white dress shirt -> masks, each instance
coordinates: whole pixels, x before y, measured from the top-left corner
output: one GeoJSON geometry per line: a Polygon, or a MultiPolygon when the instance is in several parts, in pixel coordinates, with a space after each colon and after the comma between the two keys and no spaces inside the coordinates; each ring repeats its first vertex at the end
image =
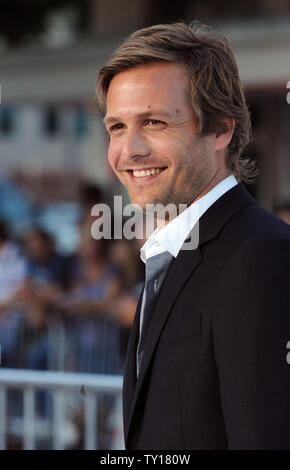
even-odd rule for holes
{"type": "Polygon", "coordinates": [[[177,216],[171,220],[168,224],[162,227],[157,227],[140,249],[140,256],[143,262],[146,264],[146,259],[166,251],[168,251],[176,258],[180,250],[187,237],[199,219],[213,203],[219,199],[224,194],[238,183],[234,175],[230,175],[220,182],[206,194],[199,199],[195,201],[187,208],[177,216]]]}

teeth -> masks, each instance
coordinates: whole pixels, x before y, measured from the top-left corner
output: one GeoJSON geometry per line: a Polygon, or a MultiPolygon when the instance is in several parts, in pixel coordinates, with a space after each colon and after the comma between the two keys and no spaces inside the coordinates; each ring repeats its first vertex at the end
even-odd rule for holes
{"type": "Polygon", "coordinates": [[[154,169],[142,170],[135,170],[133,171],[133,175],[136,177],[140,177],[149,176],[151,174],[156,174],[160,173],[161,170],[158,167],[157,169],[153,168],[154,169]]]}

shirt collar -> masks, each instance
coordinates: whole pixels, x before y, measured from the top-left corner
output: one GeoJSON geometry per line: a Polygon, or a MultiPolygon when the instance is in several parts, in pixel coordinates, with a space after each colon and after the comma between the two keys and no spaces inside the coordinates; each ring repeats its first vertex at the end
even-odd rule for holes
{"type": "Polygon", "coordinates": [[[195,201],[186,209],[168,223],[168,224],[161,228],[157,227],[140,249],[140,256],[143,262],[146,263],[146,259],[157,254],[167,251],[176,258],[183,244],[191,230],[200,218],[212,204],[224,194],[238,183],[234,175],[230,175],[220,182],[206,194],[196,201],[195,201]]]}

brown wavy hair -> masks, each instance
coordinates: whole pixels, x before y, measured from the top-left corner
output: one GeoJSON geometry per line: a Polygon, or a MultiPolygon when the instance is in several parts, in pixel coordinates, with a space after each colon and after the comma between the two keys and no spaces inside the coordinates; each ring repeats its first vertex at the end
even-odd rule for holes
{"type": "Polygon", "coordinates": [[[239,182],[252,183],[258,174],[255,161],[242,157],[242,152],[246,146],[252,139],[250,113],[247,107],[237,66],[229,41],[224,35],[213,30],[207,25],[195,20],[189,26],[184,23],[164,24],[156,25],[136,31],[127,38],[112,55],[98,73],[96,88],[97,97],[100,108],[106,110],[106,96],[111,80],[116,74],[134,67],[160,62],[167,62],[180,64],[185,67],[188,77],[188,97],[195,116],[198,131],[201,135],[218,134],[226,131],[227,125],[225,118],[235,118],[235,127],[231,141],[228,146],[227,156],[227,164],[239,182]]]}

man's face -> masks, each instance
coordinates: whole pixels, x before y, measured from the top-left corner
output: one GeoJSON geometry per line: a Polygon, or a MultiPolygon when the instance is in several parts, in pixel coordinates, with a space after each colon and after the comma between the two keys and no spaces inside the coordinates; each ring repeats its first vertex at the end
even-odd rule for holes
{"type": "Polygon", "coordinates": [[[117,176],[127,189],[132,203],[138,204],[145,210],[145,204],[188,204],[198,197],[211,181],[218,169],[218,165],[214,147],[214,140],[212,136],[198,137],[194,115],[186,97],[187,81],[186,73],[183,67],[177,64],[165,63],[158,63],[130,69],[113,77],[107,93],[107,113],[104,121],[110,136],[110,141],[108,155],[110,164],[117,176]],[[149,170],[153,170],[149,176],[149,170]]]}

